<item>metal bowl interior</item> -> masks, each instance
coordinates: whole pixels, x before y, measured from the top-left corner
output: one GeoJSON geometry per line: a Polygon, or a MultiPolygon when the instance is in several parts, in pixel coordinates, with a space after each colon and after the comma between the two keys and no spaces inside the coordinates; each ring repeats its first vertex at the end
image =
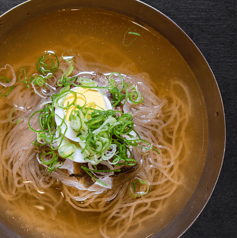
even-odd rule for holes
{"type": "MultiPolygon", "coordinates": [[[[1,25],[0,38],[6,33],[18,25],[27,21],[31,18],[48,12],[67,8],[90,7],[104,9],[117,12],[134,18],[148,25],[163,35],[179,52],[184,59],[188,64],[196,77],[202,91],[206,106],[208,118],[208,148],[205,166],[200,180],[197,187],[190,200],[174,220],[154,237],[170,238],[181,236],[196,219],[209,199],[214,188],[219,175],[223,160],[225,145],[225,120],[222,99],[214,76],[207,62],[201,53],[189,37],[170,19],[162,13],[155,9],[139,1],[133,0],[102,0],[98,1],[94,0],[59,0],[55,1],[41,0],[31,0],[14,8],[0,17],[1,25]]],[[[20,237],[11,232],[8,228],[1,224],[0,228],[1,232],[1,237],[20,237]]]]}

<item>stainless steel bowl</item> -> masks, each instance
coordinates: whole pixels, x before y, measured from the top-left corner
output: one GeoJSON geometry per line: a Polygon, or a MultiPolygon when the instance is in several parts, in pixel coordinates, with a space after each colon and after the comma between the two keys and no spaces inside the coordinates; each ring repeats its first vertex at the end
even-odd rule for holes
{"type": "MultiPolygon", "coordinates": [[[[206,106],[208,119],[208,148],[205,166],[197,187],[189,201],[183,209],[174,220],[154,237],[170,238],[179,237],[188,229],[198,216],[205,206],[212,193],[217,181],[220,171],[222,165],[225,147],[225,120],[222,100],[218,86],[214,76],[208,64],[200,51],[188,36],[169,18],[159,11],[142,2],[134,0],[61,0],[54,1],[43,0],[32,0],[24,3],[3,14],[0,18],[1,31],[0,32],[0,38],[6,33],[19,24],[31,18],[47,12],[68,8],[90,7],[104,9],[117,12],[134,18],[148,25],[160,33],[171,42],[171,43],[179,52],[189,65],[196,77],[202,91],[206,106]]],[[[2,224],[0,224],[0,229],[1,237],[19,237],[2,224]]]]}

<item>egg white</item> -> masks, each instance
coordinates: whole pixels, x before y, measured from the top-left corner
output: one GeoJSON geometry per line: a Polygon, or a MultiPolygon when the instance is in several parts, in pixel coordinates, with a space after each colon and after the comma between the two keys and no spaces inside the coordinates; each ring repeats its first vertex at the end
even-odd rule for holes
{"type": "MultiPolygon", "coordinates": [[[[63,134],[65,133],[65,137],[63,138],[61,146],[65,145],[63,144],[71,143],[70,140],[75,142],[79,142],[79,138],[77,136],[78,133],[73,130],[67,121],[68,120],[64,119],[63,125],[62,123],[62,119],[66,117],[64,109],[59,107],[56,107],[55,110],[55,119],[57,126],[59,126],[62,124],[61,128],[61,133],[63,134]],[[65,129],[66,130],[66,134],[65,131],[65,129]]],[[[78,146],[76,146],[76,149],[73,155],[73,160],[74,162],[83,163],[85,162],[84,157],[85,156],[81,153],[81,149],[78,143],[78,146]]],[[[107,109],[107,110],[112,109],[112,106],[109,99],[98,90],[96,89],[92,89],[97,91],[102,94],[103,98],[104,98],[107,109]]],[[[67,96],[66,94],[66,96],[58,101],[59,105],[64,101],[67,96]]],[[[62,137],[58,139],[57,143],[59,144],[62,138],[62,137]]],[[[75,87],[70,90],[74,91],[79,87],[75,87]]]]}

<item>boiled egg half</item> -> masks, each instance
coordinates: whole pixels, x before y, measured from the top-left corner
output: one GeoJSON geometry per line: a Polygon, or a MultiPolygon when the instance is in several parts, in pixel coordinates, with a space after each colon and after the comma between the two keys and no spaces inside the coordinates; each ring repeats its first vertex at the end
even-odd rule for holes
{"type": "MultiPolygon", "coordinates": [[[[77,98],[74,104],[81,106],[85,105],[85,107],[91,107],[98,110],[106,110],[113,109],[109,99],[98,90],[96,89],[77,87],[71,89],[74,93],[69,93],[64,97],[57,102],[64,107],[71,104],[75,99],[75,95],[77,92],[77,98]]],[[[55,107],[55,119],[57,126],[61,126],[61,133],[63,134],[65,133],[65,136],[62,141],[61,146],[66,144],[71,143],[76,145],[76,150],[72,157],[74,162],[85,163],[84,156],[81,152],[81,148],[79,144],[79,139],[77,136],[78,133],[71,128],[69,120],[69,116],[72,110],[75,109],[75,106],[71,106],[66,110],[60,107],[55,107]],[[66,129],[66,134],[65,131],[66,129]]],[[[62,137],[57,140],[58,145],[62,138],[62,137]]]]}

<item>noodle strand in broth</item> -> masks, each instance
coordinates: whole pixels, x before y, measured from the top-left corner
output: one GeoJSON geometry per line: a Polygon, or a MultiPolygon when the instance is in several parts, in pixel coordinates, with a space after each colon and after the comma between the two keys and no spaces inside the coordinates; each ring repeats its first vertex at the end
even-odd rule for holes
{"type": "MultiPolygon", "coordinates": [[[[164,207],[166,198],[173,194],[176,189],[182,182],[182,174],[179,169],[180,163],[177,159],[182,156],[183,160],[187,157],[185,146],[185,129],[189,119],[190,111],[190,97],[186,94],[185,87],[179,82],[173,81],[168,95],[164,94],[158,98],[149,82],[148,74],[139,74],[141,75],[126,76],[125,81],[131,85],[136,85],[145,101],[141,104],[126,104],[123,109],[132,113],[136,130],[142,138],[155,146],[159,149],[160,155],[153,150],[144,155],[133,149],[134,156],[139,163],[139,168],[134,172],[126,176],[120,181],[114,177],[114,184],[112,189],[81,190],[74,186],[74,180],[67,176],[59,169],[48,174],[38,161],[34,146],[30,143],[35,140],[35,133],[28,129],[28,117],[42,105],[42,101],[40,97],[18,82],[13,91],[6,99],[7,105],[1,113],[1,168],[2,172],[1,177],[0,193],[2,197],[11,203],[19,202],[20,197],[27,194],[28,203],[31,203],[29,197],[37,198],[38,205],[33,205],[40,210],[51,210],[50,214],[56,216],[56,209],[64,200],[77,210],[87,212],[99,212],[99,231],[103,237],[115,237],[119,238],[137,231],[144,221],[153,217],[164,207]],[[149,182],[150,188],[147,194],[137,199],[129,195],[128,188],[133,177],[141,177],[149,182]],[[16,107],[12,117],[13,122],[19,118],[23,119],[18,125],[7,123],[8,119],[4,117],[12,111],[12,106],[16,107]],[[184,104],[175,92],[176,87],[181,88],[186,95],[188,104],[184,104]],[[52,188],[57,188],[59,193],[52,192],[52,188]]],[[[76,66],[73,73],[88,72],[83,59],[79,56],[75,61],[76,66]]],[[[56,71],[55,75],[56,79],[50,85],[55,88],[57,80],[62,76],[56,71]]],[[[59,65],[63,69],[65,62],[59,65]]],[[[31,123],[36,124],[37,119],[31,123]]]]}

